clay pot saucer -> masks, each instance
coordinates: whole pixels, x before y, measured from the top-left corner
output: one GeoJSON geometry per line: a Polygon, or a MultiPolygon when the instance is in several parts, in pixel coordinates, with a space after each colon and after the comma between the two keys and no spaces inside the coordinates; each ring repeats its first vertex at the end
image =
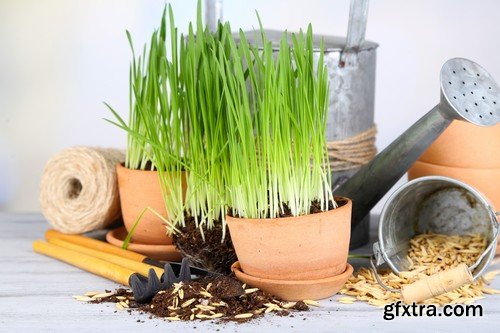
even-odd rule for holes
{"type": "Polygon", "coordinates": [[[311,299],[314,300],[327,298],[337,293],[353,273],[353,267],[347,262],[345,272],[332,277],[314,280],[297,280],[293,281],[287,280],[274,280],[255,277],[244,273],[241,269],[238,261],[231,266],[231,269],[239,280],[249,285],[260,289],[287,301],[295,301],[311,299]]]}
{"type": "MultiPolygon", "coordinates": [[[[175,261],[173,262],[181,261],[182,257],[179,251],[175,247],[174,245],[167,245],[145,244],[130,242],[128,248],[128,250],[136,252],[144,255],[150,258],[158,260],[169,261],[175,261]]],[[[121,247],[123,242],[127,235],[127,231],[124,226],[110,231],[106,234],[106,240],[113,245],[121,247]]]]}

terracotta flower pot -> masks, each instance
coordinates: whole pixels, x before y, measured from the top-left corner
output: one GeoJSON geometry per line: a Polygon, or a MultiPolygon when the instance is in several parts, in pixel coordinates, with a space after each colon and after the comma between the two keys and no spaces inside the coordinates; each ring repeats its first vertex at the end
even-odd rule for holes
{"type": "Polygon", "coordinates": [[[227,216],[227,222],[233,243],[242,271],[246,274],[260,278],[276,280],[314,280],[328,278],[345,273],[349,246],[352,202],[343,198],[336,198],[342,205],[336,209],[324,212],[302,216],[270,219],[250,219],[227,216]]]}
{"type": "Polygon", "coordinates": [[[437,175],[450,177],[465,182],[483,193],[494,207],[498,210],[500,209],[500,187],[498,183],[500,180],[500,168],[488,169],[481,169],[463,168],[442,166],[418,161],[408,170],[408,177],[410,180],[424,176],[437,175]]]}
{"type": "MultiPolygon", "coordinates": [[[[157,171],[146,171],[129,169],[118,163],[117,168],[117,174],[122,214],[126,230],[130,231],[139,216],[145,207],[150,207],[163,216],[167,216],[157,171]]],[[[148,210],[138,224],[132,236],[132,242],[146,244],[172,244],[172,238],[167,235],[166,227],[162,220],[148,210]]],[[[184,193],[186,188],[184,178],[183,181],[184,193]]]]}
{"type": "Polygon", "coordinates": [[[465,168],[478,168],[485,169],[500,168],[500,124],[490,127],[481,127],[462,121],[454,121],[443,133],[424,153],[419,159],[419,161],[438,165],[465,168]]]}

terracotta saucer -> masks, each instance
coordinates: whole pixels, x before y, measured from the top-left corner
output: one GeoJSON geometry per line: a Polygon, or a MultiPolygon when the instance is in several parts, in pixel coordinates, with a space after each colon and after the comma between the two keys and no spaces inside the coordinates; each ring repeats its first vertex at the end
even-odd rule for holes
{"type": "MultiPolygon", "coordinates": [[[[182,257],[179,251],[175,247],[174,245],[160,245],[144,244],[129,242],[128,250],[143,254],[150,258],[158,260],[169,261],[181,261],[182,257]]],[[[121,247],[123,242],[127,235],[127,231],[124,226],[110,231],[106,235],[106,240],[113,245],[121,247]]]]}
{"type": "Polygon", "coordinates": [[[239,280],[253,287],[256,287],[273,295],[277,296],[286,301],[294,301],[311,299],[312,300],[327,298],[337,293],[342,287],[353,272],[353,267],[347,263],[345,273],[328,278],[313,280],[299,280],[293,281],[264,279],[245,274],[241,269],[238,261],[231,266],[231,269],[239,280]]]}

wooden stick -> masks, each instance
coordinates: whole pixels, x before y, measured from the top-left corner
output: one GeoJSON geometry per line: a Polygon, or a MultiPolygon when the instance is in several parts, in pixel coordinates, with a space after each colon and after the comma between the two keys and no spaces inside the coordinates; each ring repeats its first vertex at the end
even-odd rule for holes
{"type": "Polygon", "coordinates": [[[45,234],[46,241],[50,241],[51,239],[58,238],[74,244],[80,245],[89,248],[99,251],[117,255],[121,257],[140,262],[141,262],[148,257],[132,251],[126,250],[108,243],[87,237],[79,235],[71,235],[60,233],[55,230],[49,229],[45,234]]]}
{"type": "Polygon", "coordinates": [[[67,249],[101,259],[106,261],[123,267],[134,271],[145,276],[148,276],[149,271],[152,267],[160,279],[164,271],[164,270],[154,266],[139,262],[116,255],[96,250],[83,246],[71,243],[62,239],[57,238],[53,238],[49,240],[49,244],[50,243],[67,249]]]}
{"type": "Polygon", "coordinates": [[[35,252],[54,258],[77,267],[81,269],[124,285],[129,286],[129,277],[136,272],[131,270],[109,262],[84,254],[77,252],[52,244],[47,243],[41,240],[37,240],[33,242],[33,248],[35,252]]]}
{"type": "Polygon", "coordinates": [[[453,290],[462,286],[473,282],[473,278],[468,267],[464,262],[456,267],[430,276],[419,280],[411,284],[403,286],[401,290],[401,294],[404,302],[406,303],[419,302],[442,294],[453,290]]]}

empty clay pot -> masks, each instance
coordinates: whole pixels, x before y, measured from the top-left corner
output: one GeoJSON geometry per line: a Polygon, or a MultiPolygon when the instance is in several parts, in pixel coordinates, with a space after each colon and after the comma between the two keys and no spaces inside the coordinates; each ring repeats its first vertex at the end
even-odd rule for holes
{"type": "MultiPolygon", "coordinates": [[[[153,209],[162,216],[166,217],[167,215],[157,171],[151,171],[136,170],[125,168],[122,164],[117,164],[117,174],[122,214],[126,230],[130,231],[144,208],[149,207],[153,209]]],[[[167,235],[167,230],[164,222],[150,211],[146,211],[142,218],[135,229],[132,238],[133,243],[152,244],[172,244],[172,238],[167,235]]],[[[185,193],[185,179],[183,179],[183,187],[185,193]]]]}
{"type": "Polygon", "coordinates": [[[490,169],[481,169],[463,168],[442,166],[418,161],[408,170],[408,177],[410,180],[424,176],[437,175],[450,177],[462,181],[483,193],[494,207],[498,210],[500,209],[500,187],[498,183],[500,180],[500,168],[490,169]]]}
{"type": "Polygon", "coordinates": [[[335,198],[340,206],[335,209],[329,211],[301,216],[269,219],[253,219],[226,217],[231,237],[241,268],[244,273],[258,278],[276,280],[314,280],[334,277],[345,272],[349,245],[352,202],[348,199],[342,198],[335,198]]]}
{"type": "Polygon", "coordinates": [[[454,121],[424,153],[419,159],[419,161],[438,165],[465,168],[475,168],[485,169],[500,168],[500,129],[500,124],[490,127],[481,127],[462,121],[454,121]]]}
{"type": "Polygon", "coordinates": [[[264,279],[252,276],[242,272],[238,261],[231,266],[231,269],[239,280],[245,283],[249,286],[258,288],[273,295],[277,296],[283,300],[288,301],[296,301],[309,299],[314,300],[327,298],[337,293],[353,273],[353,267],[348,263],[344,272],[338,275],[324,279],[312,280],[305,280],[291,281],[264,279]]]}

